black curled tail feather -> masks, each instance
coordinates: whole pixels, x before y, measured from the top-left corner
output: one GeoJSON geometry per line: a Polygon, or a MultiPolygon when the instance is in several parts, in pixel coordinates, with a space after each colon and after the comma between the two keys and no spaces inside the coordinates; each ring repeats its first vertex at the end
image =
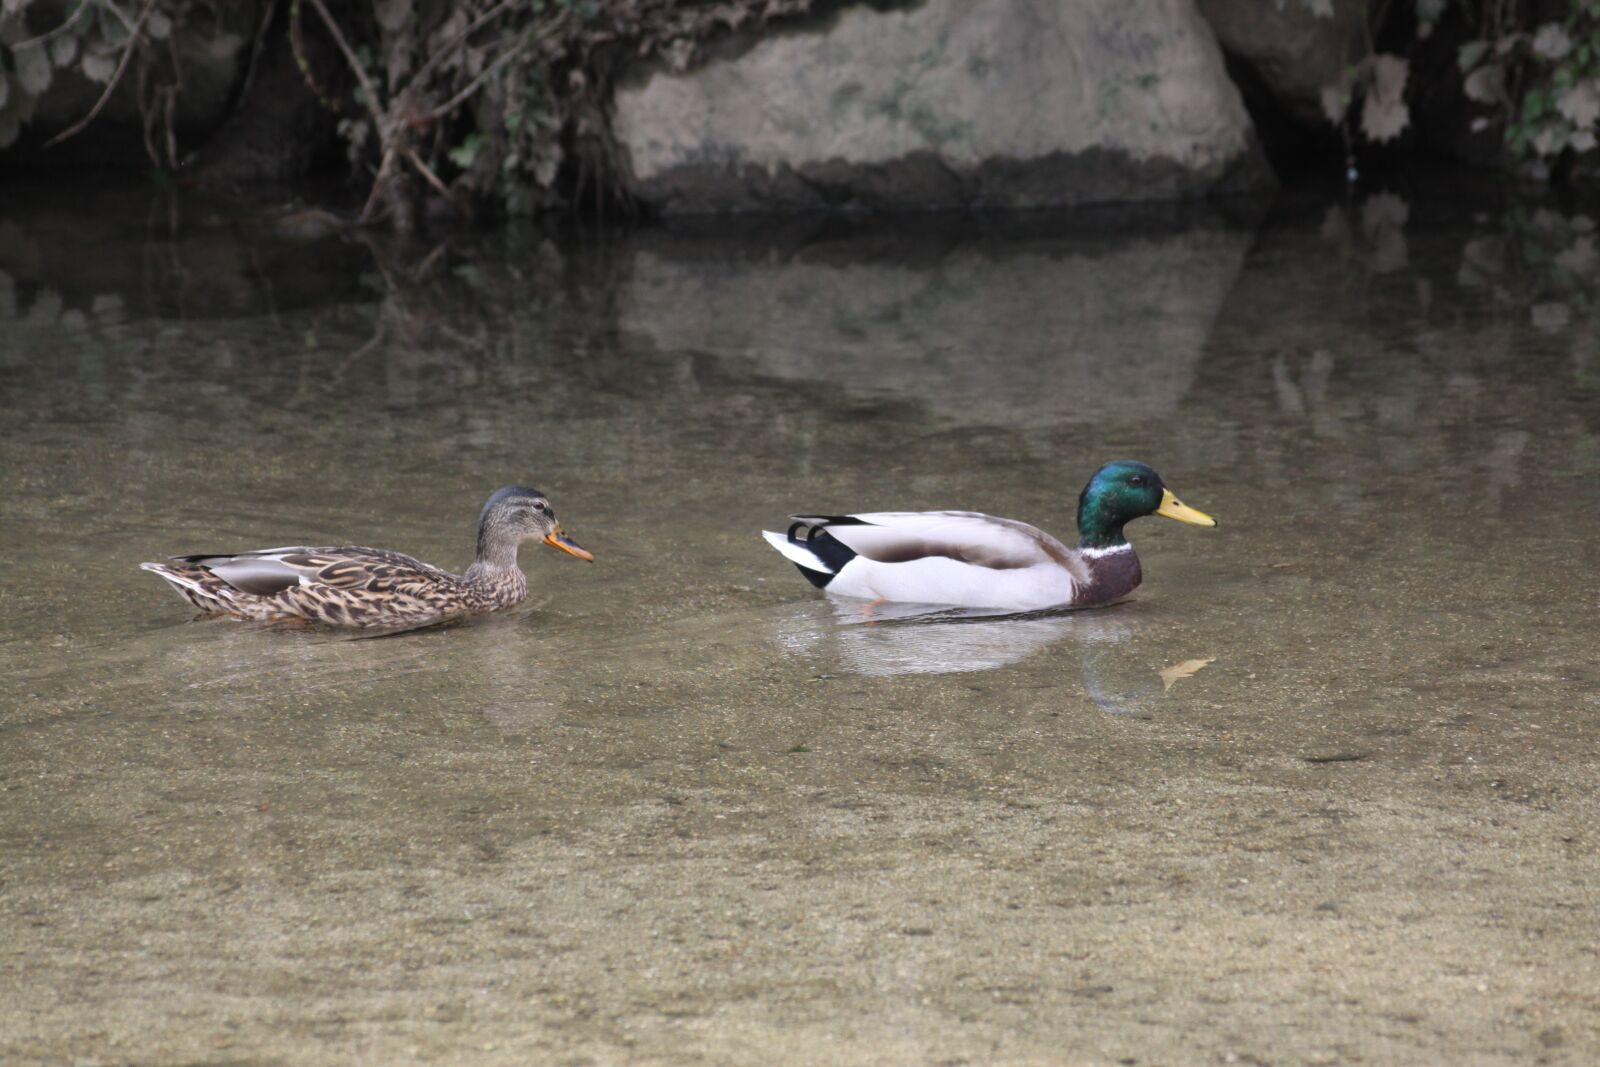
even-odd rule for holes
{"type": "MultiPolygon", "coordinates": [[[[831,573],[818,571],[796,564],[798,570],[814,587],[823,588],[852,560],[857,556],[856,552],[830,535],[821,522],[799,519],[790,525],[786,536],[790,542],[802,545],[830,569],[831,573]]],[[[843,519],[845,523],[855,522],[859,525],[859,520],[843,519]]],[[[831,522],[836,520],[828,519],[822,521],[831,522]]]]}

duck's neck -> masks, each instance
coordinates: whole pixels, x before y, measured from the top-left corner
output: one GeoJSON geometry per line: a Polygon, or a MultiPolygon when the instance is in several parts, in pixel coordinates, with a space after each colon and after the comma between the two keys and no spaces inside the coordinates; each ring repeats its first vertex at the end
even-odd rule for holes
{"type": "Polygon", "coordinates": [[[1079,510],[1080,537],[1077,550],[1088,572],[1088,581],[1076,602],[1082,604],[1108,603],[1128,595],[1140,584],[1142,577],[1140,564],[1132,545],[1125,539],[1122,523],[1102,524],[1079,510]]]}
{"type": "Polygon", "coordinates": [[[476,556],[465,575],[469,580],[494,578],[514,572],[520,576],[517,560],[518,554],[518,540],[487,527],[481,527],[478,534],[476,556]]]}

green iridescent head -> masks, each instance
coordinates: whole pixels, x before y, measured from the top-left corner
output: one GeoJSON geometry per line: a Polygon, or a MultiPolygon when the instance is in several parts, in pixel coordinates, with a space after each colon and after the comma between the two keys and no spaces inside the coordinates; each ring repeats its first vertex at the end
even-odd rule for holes
{"type": "Polygon", "coordinates": [[[1144,462],[1121,460],[1105,464],[1093,476],[1080,494],[1078,514],[1080,548],[1100,549],[1116,547],[1126,543],[1122,528],[1127,522],[1146,515],[1157,514],[1190,524],[1213,527],[1218,524],[1209,516],[1181,503],[1164,484],[1157,472],[1144,462]]]}

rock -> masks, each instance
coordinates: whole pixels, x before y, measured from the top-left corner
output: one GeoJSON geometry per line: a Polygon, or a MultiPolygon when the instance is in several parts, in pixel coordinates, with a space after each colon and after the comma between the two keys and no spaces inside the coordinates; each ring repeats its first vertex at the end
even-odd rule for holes
{"type": "Polygon", "coordinates": [[[1197,0],[1199,10],[1210,24],[1225,51],[1250,68],[1273,101],[1292,117],[1307,124],[1327,124],[1319,97],[1323,88],[1337,84],[1346,66],[1364,57],[1363,32],[1367,16],[1367,0],[1326,0],[1326,14],[1318,15],[1306,0],[1197,0]]]}
{"type": "Polygon", "coordinates": [[[681,74],[654,62],[626,72],[617,85],[613,126],[634,196],[666,214],[841,208],[1029,207],[1098,201],[1161,199],[1270,184],[1238,92],[1227,77],[1217,43],[1189,0],[925,0],[912,5],[845,6],[820,19],[723,44],[701,66],[681,74]]]}

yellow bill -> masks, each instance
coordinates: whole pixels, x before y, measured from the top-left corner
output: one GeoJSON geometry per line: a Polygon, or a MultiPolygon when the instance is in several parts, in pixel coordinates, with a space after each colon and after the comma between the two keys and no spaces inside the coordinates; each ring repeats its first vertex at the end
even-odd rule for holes
{"type": "Polygon", "coordinates": [[[1218,525],[1216,520],[1210,516],[1179,501],[1170,489],[1164,489],[1161,504],[1156,510],[1155,514],[1189,524],[1208,527],[1214,527],[1218,525]]]}
{"type": "Polygon", "coordinates": [[[593,554],[573,541],[558,526],[543,538],[544,543],[581,559],[593,562],[593,554]]]}

